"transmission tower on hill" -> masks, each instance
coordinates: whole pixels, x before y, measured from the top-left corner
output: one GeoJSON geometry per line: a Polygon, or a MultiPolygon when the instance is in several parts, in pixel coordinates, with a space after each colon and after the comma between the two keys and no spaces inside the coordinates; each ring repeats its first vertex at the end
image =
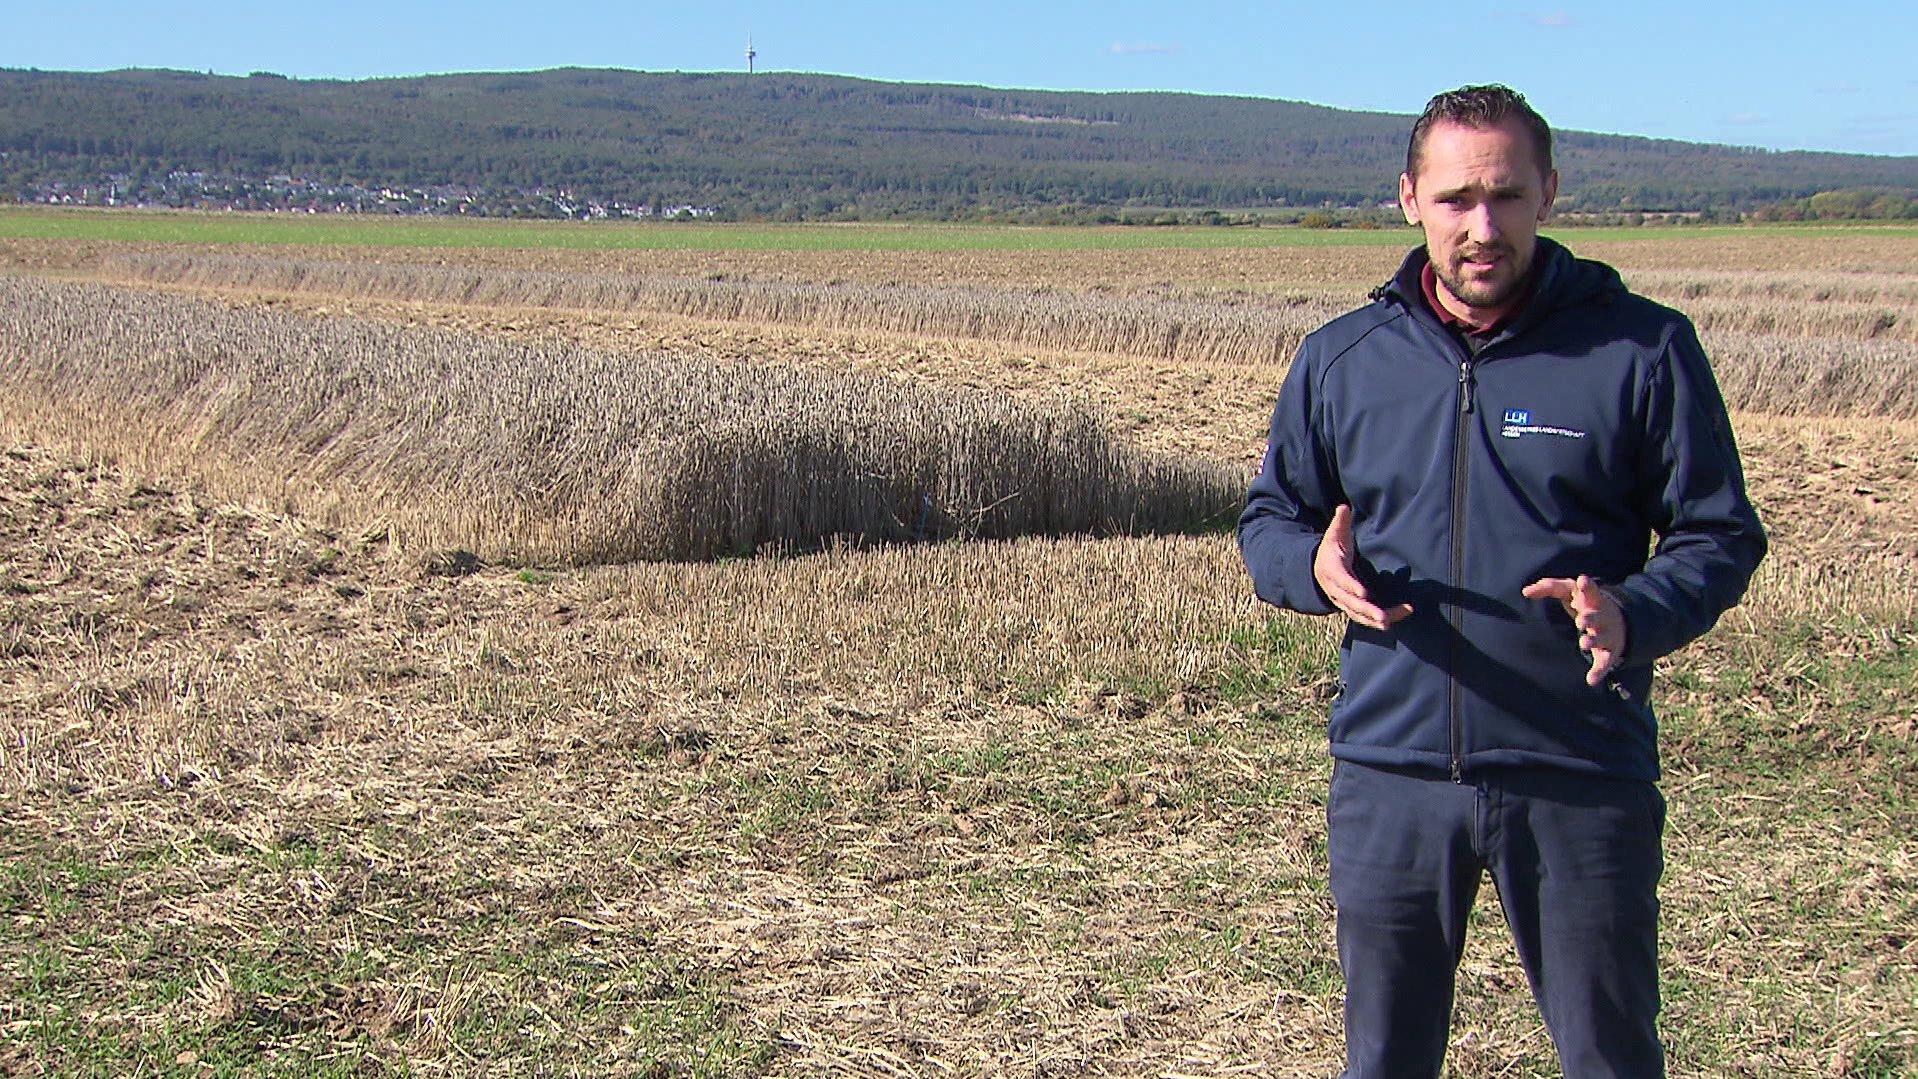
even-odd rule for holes
{"type": "Polygon", "coordinates": [[[753,74],[754,70],[754,61],[756,56],[756,52],[753,47],[750,34],[749,32],[745,55],[749,75],[753,74]]]}

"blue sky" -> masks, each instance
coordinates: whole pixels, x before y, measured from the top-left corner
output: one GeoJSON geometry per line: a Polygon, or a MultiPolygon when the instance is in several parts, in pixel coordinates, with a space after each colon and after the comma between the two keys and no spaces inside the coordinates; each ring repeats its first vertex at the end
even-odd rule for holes
{"type": "Polygon", "coordinates": [[[749,31],[761,70],[818,71],[889,80],[1088,90],[1173,90],[1282,98],[1359,109],[1412,113],[1435,91],[1469,82],[1502,81],[1518,87],[1556,127],[1791,149],[1918,155],[1918,3],[1788,4],[1772,0],[1583,4],[1530,0],[1412,4],[1179,2],[791,3],[756,2],[511,4],[488,0],[449,5],[333,0],[319,4],[170,5],[101,3],[29,4],[15,0],[0,20],[0,67],[87,70],[137,66],[334,78],[579,66],[688,71],[742,68],[749,31]]]}

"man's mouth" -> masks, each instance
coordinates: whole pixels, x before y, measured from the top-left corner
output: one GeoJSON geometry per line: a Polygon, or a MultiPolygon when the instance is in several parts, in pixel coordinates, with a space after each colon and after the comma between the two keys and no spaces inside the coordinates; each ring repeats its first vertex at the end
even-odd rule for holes
{"type": "Polygon", "coordinates": [[[1497,264],[1507,257],[1505,252],[1492,250],[1477,250],[1461,253],[1459,257],[1460,265],[1465,268],[1486,271],[1495,268],[1497,264]]]}

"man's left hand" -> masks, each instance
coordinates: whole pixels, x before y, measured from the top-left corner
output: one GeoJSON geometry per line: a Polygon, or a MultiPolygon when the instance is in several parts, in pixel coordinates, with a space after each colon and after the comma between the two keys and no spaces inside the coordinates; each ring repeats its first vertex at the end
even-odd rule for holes
{"type": "Polygon", "coordinates": [[[1597,686],[1622,661],[1627,643],[1627,627],[1624,614],[1612,597],[1602,591],[1589,576],[1582,575],[1576,578],[1545,578],[1525,586],[1521,592],[1528,599],[1556,599],[1561,603],[1579,631],[1579,648],[1590,656],[1591,666],[1586,678],[1588,685],[1597,686]]]}

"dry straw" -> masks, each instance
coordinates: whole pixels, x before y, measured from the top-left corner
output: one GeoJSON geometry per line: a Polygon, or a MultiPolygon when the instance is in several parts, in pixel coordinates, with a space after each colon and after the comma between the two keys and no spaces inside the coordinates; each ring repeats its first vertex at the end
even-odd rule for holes
{"type": "Polygon", "coordinates": [[[1701,334],[1728,406],[1738,410],[1796,417],[1870,417],[1904,420],[1918,419],[1918,345],[1901,341],[1738,332],[1719,330],[1701,334]]]}
{"type": "Polygon", "coordinates": [[[1877,304],[1896,309],[1918,306],[1918,279],[1908,273],[1854,271],[1834,272],[1739,270],[1709,270],[1694,268],[1685,271],[1633,269],[1627,276],[1632,288],[1677,301],[1692,301],[1703,298],[1761,300],[1792,306],[1803,303],[1877,304]]]}
{"type": "Polygon", "coordinates": [[[1187,362],[1288,362],[1305,334],[1352,305],[1338,297],[1294,298],[1283,302],[1103,295],[1037,287],[739,281],[680,277],[270,259],[210,255],[134,253],[109,256],[104,265],[110,274],[142,282],[242,288],[468,305],[667,313],[698,318],[772,322],[832,329],[861,329],[1014,342],[1031,347],[1109,352],[1187,362]]]}
{"type": "Polygon", "coordinates": [[[1151,533],[1217,526],[1229,520],[1243,494],[1243,472],[1213,463],[1146,453],[1114,441],[1097,416],[1064,398],[1044,405],[864,376],[656,355],[607,355],[548,341],[526,343],[343,319],[315,319],[95,286],[0,278],[0,374],[15,423],[150,470],[197,472],[231,494],[274,499],[337,521],[385,516],[404,541],[469,548],[489,557],[566,562],[712,558],[779,546],[970,536],[1151,533]]]}
{"type": "MultiPolygon", "coordinates": [[[[109,274],[143,282],[479,306],[667,313],[692,317],[983,339],[1028,347],[1113,353],[1174,361],[1285,365],[1307,332],[1357,303],[1357,297],[1269,298],[1098,294],[1043,288],[762,282],[568,272],[266,259],[215,255],[126,253],[105,259],[109,274]]],[[[1634,274],[1634,283],[1685,309],[1696,321],[1732,409],[1798,416],[1864,416],[1918,419],[1918,317],[1908,281],[1896,275],[1770,274],[1743,280],[1707,271],[1634,274]]]]}

